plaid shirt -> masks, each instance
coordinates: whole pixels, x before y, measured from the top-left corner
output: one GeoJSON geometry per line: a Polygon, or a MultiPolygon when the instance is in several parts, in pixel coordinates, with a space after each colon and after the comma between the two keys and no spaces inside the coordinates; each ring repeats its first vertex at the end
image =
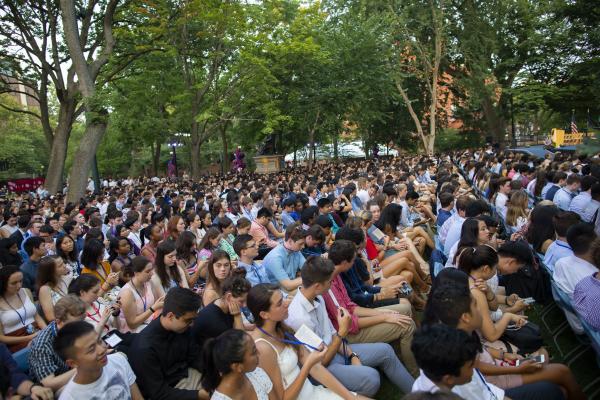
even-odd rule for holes
{"type": "Polygon", "coordinates": [[[57,333],[56,321],[52,321],[47,327],[42,330],[32,342],[29,356],[30,374],[36,382],[40,382],[48,376],[53,374],[57,376],[69,371],[70,369],[54,350],[52,346],[57,333]]]}

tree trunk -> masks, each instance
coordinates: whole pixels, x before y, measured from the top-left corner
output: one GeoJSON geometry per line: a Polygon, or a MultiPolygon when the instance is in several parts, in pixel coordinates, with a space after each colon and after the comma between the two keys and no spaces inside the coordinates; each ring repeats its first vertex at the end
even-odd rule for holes
{"type": "Polygon", "coordinates": [[[153,143],[153,170],[154,176],[159,176],[159,167],[160,161],[161,147],[161,143],[157,138],[155,146],[153,143]]]}
{"type": "Polygon", "coordinates": [[[200,139],[201,138],[197,137],[192,140],[191,147],[190,159],[191,167],[191,175],[194,180],[199,179],[200,175],[200,159],[199,155],[200,151],[200,139]]]}
{"type": "Polygon", "coordinates": [[[107,129],[108,113],[96,98],[95,81],[101,67],[106,64],[114,48],[115,42],[112,32],[113,18],[119,0],[110,0],[103,11],[103,30],[100,34],[104,37],[104,46],[93,62],[89,62],[83,52],[86,43],[81,43],[75,10],[74,0],[60,0],[60,8],[64,32],[64,36],[78,80],[78,88],[86,105],[86,129],[75,155],[70,173],[69,189],[66,201],[76,202],[84,195],[87,184],[87,178],[99,144],[107,129]]]}
{"type": "Polygon", "coordinates": [[[505,141],[506,127],[506,122],[500,113],[498,112],[501,105],[495,106],[492,101],[489,97],[484,97],[482,103],[482,107],[486,121],[486,126],[488,130],[492,135],[494,139],[497,143],[502,143],[505,141]]]}
{"type": "Polygon", "coordinates": [[[61,104],[59,110],[58,123],[53,136],[49,164],[47,172],[45,185],[47,190],[52,194],[59,193],[62,189],[63,179],[63,175],[69,139],[72,128],[75,110],[76,102],[71,100],[61,104]]]}
{"type": "Polygon", "coordinates": [[[229,164],[230,159],[229,154],[227,137],[226,133],[227,127],[227,122],[224,122],[220,128],[221,137],[222,143],[222,151],[223,155],[222,159],[223,165],[223,170],[224,174],[227,174],[230,170],[230,162],[229,164]]]}
{"type": "Polygon", "coordinates": [[[315,137],[315,132],[319,118],[320,114],[320,109],[318,109],[317,112],[314,124],[312,126],[309,130],[309,150],[308,167],[309,169],[313,168],[314,164],[316,163],[315,144],[314,135],[315,137]]]}
{"type": "Polygon", "coordinates": [[[335,132],[333,136],[333,141],[334,159],[336,161],[338,161],[339,157],[339,136],[338,132],[335,132]]]}
{"type": "Polygon", "coordinates": [[[69,175],[70,178],[67,202],[78,202],[80,198],[84,196],[86,190],[88,177],[93,161],[96,150],[106,130],[107,122],[102,121],[94,121],[87,124],[84,135],[73,159],[73,163],[69,175]]]}

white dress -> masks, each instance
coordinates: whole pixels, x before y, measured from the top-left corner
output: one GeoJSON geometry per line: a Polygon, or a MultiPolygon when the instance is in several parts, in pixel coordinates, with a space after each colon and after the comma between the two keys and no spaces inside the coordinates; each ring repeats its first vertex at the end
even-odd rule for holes
{"type": "MultiPolygon", "coordinates": [[[[255,342],[262,341],[266,343],[273,348],[277,355],[278,364],[280,369],[284,387],[284,389],[290,386],[300,373],[300,369],[298,365],[298,358],[296,353],[290,346],[286,346],[280,354],[273,344],[263,338],[255,339],[255,342]]],[[[341,397],[323,386],[313,386],[310,381],[306,378],[300,392],[297,397],[297,400],[332,400],[343,399],[341,397]]]]}
{"type": "MultiPolygon", "coordinates": [[[[268,400],[269,393],[270,393],[273,387],[272,383],[269,377],[264,370],[258,367],[253,371],[246,373],[246,376],[250,381],[253,387],[257,397],[257,400],[268,400]]],[[[211,397],[211,400],[231,400],[231,398],[217,391],[215,391],[211,397]]]]}

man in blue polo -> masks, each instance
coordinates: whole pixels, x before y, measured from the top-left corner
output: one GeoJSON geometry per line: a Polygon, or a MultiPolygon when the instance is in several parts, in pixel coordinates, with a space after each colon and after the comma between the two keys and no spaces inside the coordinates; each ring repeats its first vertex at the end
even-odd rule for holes
{"type": "Polygon", "coordinates": [[[284,243],[280,244],[271,250],[263,260],[263,264],[266,270],[271,283],[278,284],[288,292],[294,292],[301,284],[301,279],[299,276],[299,272],[305,262],[305,258],[301,252],[305,244],[305,232],[299,224],[290,225],[286,230],[284,243]]]}

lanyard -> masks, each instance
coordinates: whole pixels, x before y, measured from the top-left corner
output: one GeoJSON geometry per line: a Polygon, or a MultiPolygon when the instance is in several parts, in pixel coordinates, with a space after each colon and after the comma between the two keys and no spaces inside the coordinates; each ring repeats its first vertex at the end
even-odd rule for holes
{"type": "Polygon", "coordinates": [[[560,247],[566,248],[567,249],[572,250],[570,246],[569,245],[565,245],[560,243],[557,242],[559,241],[555,241],[555,244],[560,247]]]}
{"type": "Polygon", "coordinates": [[[147,301],[145,296],[145,294],[143,298],[137,288],[133,282],[131,282],[131,284],[133,287],[135,291],[138,295],[142,301],[143,305],[144,311],[145,312],[147,308],[147,301]]]}
{"type": "Polygon", "coordinates": [[[498,400],[497,396],[496,395],[492,390],[485,379],[484,378],[479,370],[475,368],[476,369],[474,369],[484,385],[490,394],[492,400],[498,400]]]}
{"type": "MultiPolygon", "coordinates": [[[[87,317],[88,317],[95,322],[99,324],[101,319],[100,311],[100,307],[96,308],[92,302],[91,307],[93,308],[95,313],[93,314],[88,313],[90,312],[86,312],[87,317]],[[95,320],[94,315],[98,315],[98,319],[96,319],[95,320]]],[[[110,330],[108,325],[104,323],[104,327],[107,331],[110,330]]]]}
{"type": "Polygon", "coordinates": [[[315,351],[320,351],[319,349],[298,340],[292,335],[288,333],[285,333],[285,337],[289,338],[287,339],[280,339],[272,335],[265,331],[260,327],[257,328],[264,334],[278,341],[286,344],[297,345],[303,345],[315,351]]]}
{"type": "Polygon", "coordinates": [[[8,305],[18,316],[21,322],[21,323],[24,327],[26,326],[27,316],[27,311],[23,301],[21,298],[19,293],[17,293],[17,297],[18,297],[22,305],[24,313],[23,317],[17,309],[16,309],[8,302],[4,296],[3,297],[4,300],[8,305]]]}

